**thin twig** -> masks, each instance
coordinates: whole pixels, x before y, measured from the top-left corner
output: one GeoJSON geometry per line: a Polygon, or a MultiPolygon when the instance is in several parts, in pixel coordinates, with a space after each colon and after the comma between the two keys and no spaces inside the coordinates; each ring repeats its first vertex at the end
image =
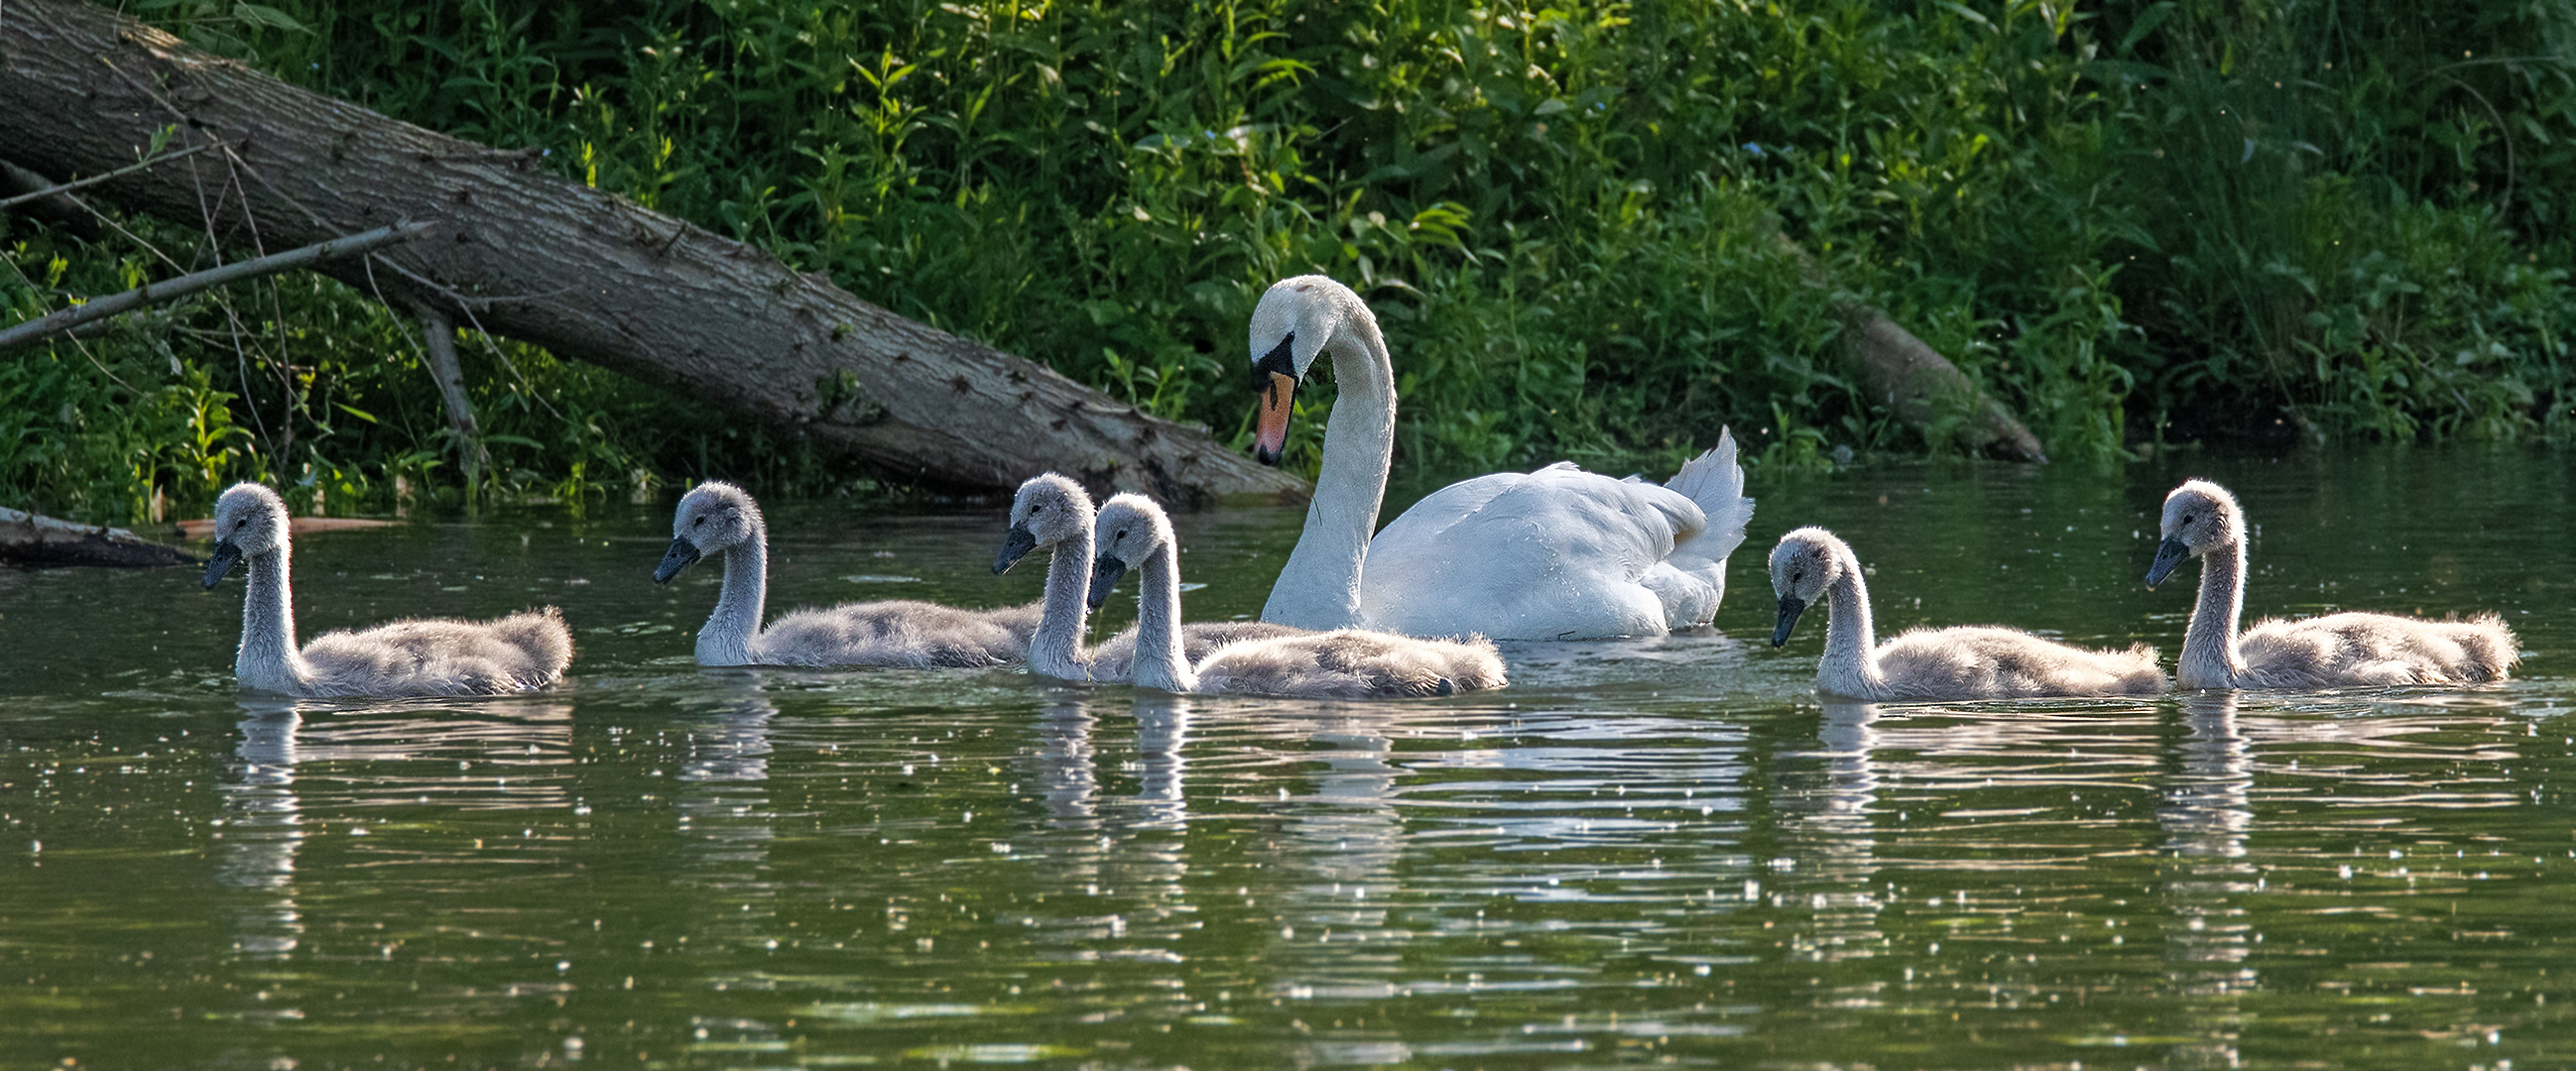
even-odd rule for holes
{"type": "Polygon", "coordinates": [[[70,308],[0,331],[0,348],[6,348],[144,306],[240,280],[260,277],[358,253],[414,237],[429,228],[429,224],[407,222],[321,243],[155,283],[70,308]]]}
{"type": "Polygon", "coordinates": [[[192,155],[213,148],[215,144],[200,144],[176,152],[166,153],[123,168],[86,178],[66,182],[44,189],[0,200],[0,210],[6,208],[98,184],[172,160],[192,155]]]}

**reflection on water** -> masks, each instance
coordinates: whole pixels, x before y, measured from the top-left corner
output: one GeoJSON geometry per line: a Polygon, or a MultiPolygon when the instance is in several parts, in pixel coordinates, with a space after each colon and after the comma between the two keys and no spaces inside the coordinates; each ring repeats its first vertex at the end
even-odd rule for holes
{"type": "MultiPolygon", "coordinates": [[[[1513,688],[1491,695],[1392,705],[1178,697],[985,673],[699,671],[686,654],[710,591],[641,582],[668,517],[539,515],[316,538],[298,557],[315,625],[562,603],[583,643],[571,685],[536,697],[435,703],[299,704],[243,701],[222,682],[238,613],[168,575],[0,574],[0,620],[64,623],[23,632],[0,681],[0,1065],[407,1066],[607,1066],[1520,1067],[2548,1067],[2566,1061],[2571,884],[2570,559],[2568,485],[2563,462],[2417,455],[2195,469],[2236,486],[2261,526],[2253,614],[2359,608],[2504,611],[2531,647],[2528,678],[2498,688],[1978,704],[1821,704],[1812,692],[1814,640],[1768,648],[1770,610],[1748,553],[1717,627],[1642,644],[1512,644],[1513,688]]],[[[2158,499],[2181,473],[1894,469],[1765,488],[1752,550],[1795,523],[1831,524],[1877,569],[1887,627],[2006,620],[2083,642],[2179,645],[2185,602],[2138,588],[2158,499]]],[[[984,605],[1032,597],[1035,577],[995,577],[957,547],[990,545],[989,515],[887,517],[787,503],[774,511],[782,605],[842,597],[853,574],[918,576],[904,594],[984,605]]],[[[1193,609],[1215,617],[1255,612],[1298,519],[1286,509],[1188,516],[1193,609]]]]}
{"type": "Polygon", "coordinates": [[[248,891],[256,899],[234,924],[234,949],[252,957],[281,958],[294,950],[302,930],[292,890],[296,853],[304,841],[300,804],[294,791],[300,713],[290,705],[262,708],[244,704],[250,708],[239,729],[242,736],[234,778],[227,783],[221,822],[227,829],[226,846],[217,870],[217,880],[227,886],[248,891]]]}

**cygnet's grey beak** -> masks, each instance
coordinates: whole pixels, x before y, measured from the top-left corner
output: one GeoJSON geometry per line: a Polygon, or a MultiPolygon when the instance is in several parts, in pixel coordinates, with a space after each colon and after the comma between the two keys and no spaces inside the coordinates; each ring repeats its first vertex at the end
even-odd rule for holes
{"type": "Polygon", "coordinates": [[[1005,573],[1021,559],[1033,551],[1036,546],[1036,539],[1033,533],[1023,525],[1014,525],[1009,530],[1003,543],[992,564],[992,572],[997,575],[1005,573]]]}
{"type": "Polygon", "coordinates": [[[217,540],[202,579],[203,588],[209,590],[216,586],[242,559],[243,553],[239,546],[230,540],[217,540]]]}
{"type": "Polygon", "coordinates": [[[1125,562],[1112,555],[1103,555],[1096,559],[1093,573],[1089,582],[1087,601],[1089,608],[1096,610],[1103,606],[1114,588],[1128,567],[1125,562]]]}
{"type": "Polygon", "coordinates": [[[2185,559],[2190,556],[2189,548],[2177,538],[2168,536],[2160,542],[2156,555],[2145,577],[2145,585],[2151,590],[2160,583],[2185,559]]]}
{"type": "Polygon", "coordinates": [[[1779,598],[1777,621],[1772,639],[1772,646],[1776,648],[1784,646],[1807,605],[1805,601],[1794,596],[1784,596],[1779,598]]]}
{"type": "Polygon", "coordinates": [[[701,558],[701,551],[686,538],[674,538],[654,574],[656,584],[666,584],[701,558]]]}

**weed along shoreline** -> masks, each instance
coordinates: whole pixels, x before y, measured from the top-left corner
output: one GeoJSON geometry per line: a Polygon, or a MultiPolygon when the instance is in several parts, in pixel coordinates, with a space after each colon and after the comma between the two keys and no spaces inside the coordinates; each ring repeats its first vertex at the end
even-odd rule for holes
{"type": "MultiPolygon", "coordinates": [[[[1306,271],[1348,281],[1376,307],[1403,368],[1399,478],[1470,474],[1573,458],[1598,469],[1669,471],[1733,426],[1754,469],[1958,451],[1987,398],[2018,416],[2035,451],[2061,463],[2106,464],[2193,442],[2263,451],[2405,442],[2565,443],[2571,433],[2567,208],[2576,95],[2556,10],[2464,6],[2438,19],[2392,3],[2211,12],[2162,6],[1879,5],[1826,0],[1764,9],[1115,4],[1096,10],[728,5],[623,14],[526,6],[256,5],[157,26],[188,49],[479,148],[456,158],[543,176],[750,248],[902,318],[1045,366],[1145,416],[1207,426],[1222,449],[1250,443],[1231,356],[1261,286],[1306,271]],[[1895,328],[1962,373],[1922,406],[1873,385],[1852,351],[1895,328]]],[[[235,283],[12,351],[0,368],[0,504],[82,522],[126,525],[203,514],[224,485],[254,478],[346,513],[487,497],[619,500],[722,477],[773,495],[919,496],[906,474],[674,390],[481,330],[492,303],[547,294],[456,290],[450,375],[412,309],[383,303],[399,249],[333,279],[299,271],[235,283]],[[451,423],[441,380],[476,419],[451,423]]],[[[129,197],[155,176],[284,191],[215,125],[167,128],[81,174],[45,174],[0,151],[28,202],[0,211],[0,327],[276,249],[247,225],[136,210],[129,197]]],[[[1318,424],[1302,420],[1283,447],[1290,474],[1314,474],[1318,424]]]]}

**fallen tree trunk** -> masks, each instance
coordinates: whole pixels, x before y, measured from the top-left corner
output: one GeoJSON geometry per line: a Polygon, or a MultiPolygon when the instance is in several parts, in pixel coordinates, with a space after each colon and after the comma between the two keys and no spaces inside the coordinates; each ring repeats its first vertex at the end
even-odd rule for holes
{"type": "Polygon", "coordinates": [[[2027,463],[2044,463],[2047,459],[2040,443],[2003,402],[1982,391],[1945,357],[1871,306],[1856,304],[1845,310],[1847,344],[1852,360],[1862,368],[1869,399],[1886,406],[1933,445],[1944,441],[1968,453],[2027,463]]]}
{"type": "Polygon", "coordinates": [[[1184,505],[1226,494],[1303,494],[1304,483],[1216,444],[1204,430],[1152,417],[1028,361],[895,315],[749,246],[540,171],[533,153],[490,150],[310,92],[202,52],[140,22],[76,0],[10,0],[0,7],[0,157],[43,174],[101,173],[131,162],[156,131],[179,124],[173,146],[218,145],[216,151],[105,181],[90,191],[127,208],[213,227],[227,243],[275,250],[412,220],[433,224],[431,233],[403,248],[316,267],[403,310],[441,310],[460,323],[655,382],[805,436],[884,478],[936,487],[997,492],[1051,468],[1101,488],[1143,490],[1184,505]]]}
{"type": "MultiPolygon", "coordinates": [[[[1861,373],[1866,399],[1887,409],[1924,438],[1928,447],[1951,446],[1969,454],[2025,463],[2046,463],[2043,446],[2005,403],[1981,390],[1956,365],[1875,307],[1845,296],[1836,301],[1844,325],[1843,348],[1849,361],[1861,373]]],[[[1807,284],[1836,294],[1821,265],[1801,246],[1774,228],[1770,236],[1794,259],[1807,284]]]]}
{"type": "Polygon", "coordinates": [[[31,568],[80,566],[143,567],[190,565],[198,560],[173,547],[148,541],[124,529],[84,525],[0,507],[0,564],[31,568]]]}

